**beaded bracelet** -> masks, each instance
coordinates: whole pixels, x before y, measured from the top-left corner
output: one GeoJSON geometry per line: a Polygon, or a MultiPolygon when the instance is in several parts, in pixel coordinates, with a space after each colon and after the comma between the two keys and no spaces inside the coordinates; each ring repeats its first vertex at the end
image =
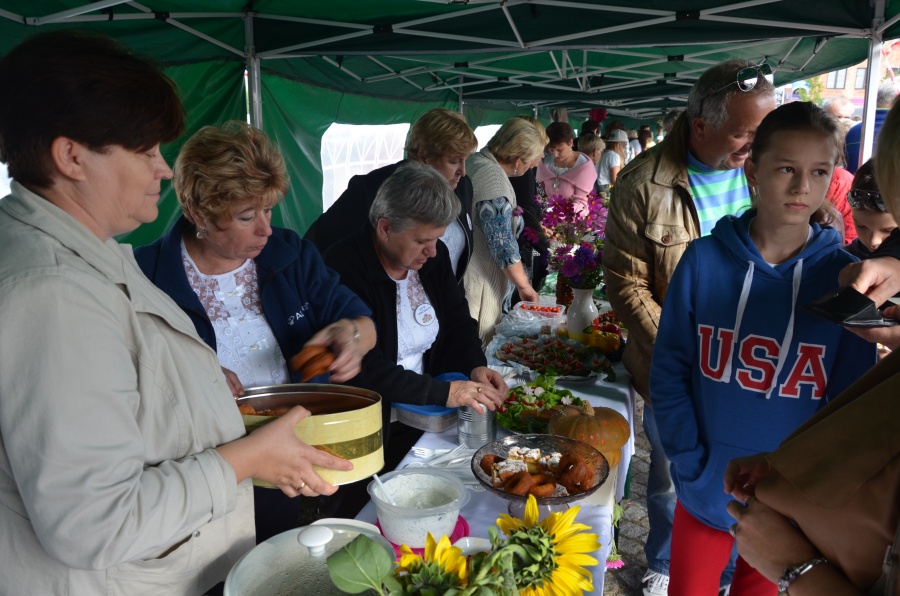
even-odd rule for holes
{"type": "Polygon", "coordinates": [[[818,557],[785,569],[784,575],[780,578],[777,585],[778,589],[778,596],[789,596],[788,590],[789,586],[801,576],[808,572],[818,565],[828,563],[827,559],[823,557],[818,557]]]}

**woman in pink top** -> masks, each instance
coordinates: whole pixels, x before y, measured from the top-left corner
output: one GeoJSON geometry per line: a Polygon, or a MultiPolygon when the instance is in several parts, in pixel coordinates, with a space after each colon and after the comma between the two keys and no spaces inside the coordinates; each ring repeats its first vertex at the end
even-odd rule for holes
{"type": "Polygon", "coordinates": [[[587,194],[593,190],[597,175],[593,162],[583,154],[573,150],[574,133],[569,123],[555,122],[548,126],[546,130],[549,140],[547,147],[548,154],[538,165],[536,179],[544,194],[547,198],[557,195],[572,199],[578,209],[587,209],[587,194]]]}

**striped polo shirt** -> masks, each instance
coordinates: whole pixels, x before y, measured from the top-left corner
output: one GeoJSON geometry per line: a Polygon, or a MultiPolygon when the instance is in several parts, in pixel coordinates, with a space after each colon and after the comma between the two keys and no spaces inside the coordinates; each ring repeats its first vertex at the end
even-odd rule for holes
{"type": "Polygon", "coordinates": [[[710,233],[718,220],[727,215],[735,215],[751,207],[750,194],[743,168],[716,170],[705,165],[689,152],[687,172],[690,189],[693,196],[699,219],[701,235],[705,236],[710,233]]]}

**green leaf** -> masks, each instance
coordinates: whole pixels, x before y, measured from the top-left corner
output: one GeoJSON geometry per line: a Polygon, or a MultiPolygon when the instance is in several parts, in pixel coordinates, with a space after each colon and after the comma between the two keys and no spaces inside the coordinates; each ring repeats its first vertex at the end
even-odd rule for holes
{"type": "Polygon", "coordinates": [[[330,577],[334,585],[345,592],[355,594],[364,592],[368,590],[375,590],[378,594],[382,594],[382,585],[386,577],[392,575],[392,566],[393,562],[385,549],[366,536],[360,535],[351,542],[328,558],[327,563],[330,577]]]}
{"type": "Polygon", "coordinates": [[[544,374],[538,376],[534,384],[546,390],[552,390],[555,385],[556,377],[552,375],[548,374],[544,374]]]}
{"type": "Polygon", "coordinates": [[[404,587],[396,576],[392,573],[383,578],[383,583],[385,588],[390,596],[399,596],[404,594],[404,587]]]}

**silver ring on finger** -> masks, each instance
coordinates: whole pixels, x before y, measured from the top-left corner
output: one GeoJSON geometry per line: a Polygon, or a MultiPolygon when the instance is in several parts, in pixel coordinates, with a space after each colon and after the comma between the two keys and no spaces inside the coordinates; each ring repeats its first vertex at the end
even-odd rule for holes
{"type": "Polygon", "coordinates": [[[736,533],[737,523],[733,524],[729,527],[729,533],[730,533],[732,537],[736,537],[736,533]]]}

